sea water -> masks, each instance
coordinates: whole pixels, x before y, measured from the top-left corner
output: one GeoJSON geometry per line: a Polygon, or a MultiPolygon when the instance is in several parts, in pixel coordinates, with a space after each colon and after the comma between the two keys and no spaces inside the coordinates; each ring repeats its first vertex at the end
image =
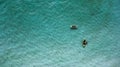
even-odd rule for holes
{"type": "Polygon", "coordinates": [[[0,67],[120,67],[120,24],[120,0],[0,0],[0,67]],[[84,49],[82,46],[82,42],[85,38],[86,39],[88,43],[86,47],[84,49]],[[70,30],[70,25],[77,25],[79,29],[75,30],[70,30]]]}

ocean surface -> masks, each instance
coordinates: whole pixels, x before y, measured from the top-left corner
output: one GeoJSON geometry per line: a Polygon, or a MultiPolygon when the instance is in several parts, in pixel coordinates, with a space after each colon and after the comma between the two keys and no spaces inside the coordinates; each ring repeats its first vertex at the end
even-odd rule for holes
{"type": "Polygon", "coordinates": [[[0,0],[0,67],[120,67],[120,13],[120,0],[0,0]],[[85,38],[88,42],[87,46],[84,49],[82,46],[82,42],[85,38]],[[78,30],[72,30],[70,29],[70,25],[74,25],[74,24],[78,26],[78,30]]]}

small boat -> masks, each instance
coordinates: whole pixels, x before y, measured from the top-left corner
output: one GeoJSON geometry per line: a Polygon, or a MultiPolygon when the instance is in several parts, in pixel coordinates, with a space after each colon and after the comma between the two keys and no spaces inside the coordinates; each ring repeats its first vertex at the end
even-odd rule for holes
{"type": "Polygon", "coordinates": [[[77,26],[75,25],[71,25],[70,28],[73,29],[77,29],[77,26]]]}
{"type": "Polygon", "coordinates": [[[83,48],[85,48],[87,44],[87,41],[85,40],[83,40],[82,44],[83,48]]]}

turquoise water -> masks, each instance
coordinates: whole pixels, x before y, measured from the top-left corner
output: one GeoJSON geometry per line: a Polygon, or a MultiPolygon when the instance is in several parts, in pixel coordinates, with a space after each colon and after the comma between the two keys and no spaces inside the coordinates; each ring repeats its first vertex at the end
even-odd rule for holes
{"type": "Polygon", "coordinates": [[[120,36],[120,0],[0,0],[0,67],[120,67],[120,40],[119,42],[120,36]],[[81,43],[84,38],[88,41],[88,45],[84,49],[81,45],[81,43]],[[78,28],[77,30],[70,30],[70,25],[73,25],[71,24],[75,24],[79,27],[78,28]]]}

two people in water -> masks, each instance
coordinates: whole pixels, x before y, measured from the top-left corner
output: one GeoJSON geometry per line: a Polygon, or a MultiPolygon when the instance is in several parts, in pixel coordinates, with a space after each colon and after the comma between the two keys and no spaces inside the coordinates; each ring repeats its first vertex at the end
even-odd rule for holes
{"type": "MultiPolygon", "coordinates": [[[[85,39],[82,41],[82,45],[84,49],[85,48],[87,44],[87,41],[85,39]]],[[[70,29],[75,30],[79,28],[75,25],[72,25],[71,24],[70,29]]]]}

